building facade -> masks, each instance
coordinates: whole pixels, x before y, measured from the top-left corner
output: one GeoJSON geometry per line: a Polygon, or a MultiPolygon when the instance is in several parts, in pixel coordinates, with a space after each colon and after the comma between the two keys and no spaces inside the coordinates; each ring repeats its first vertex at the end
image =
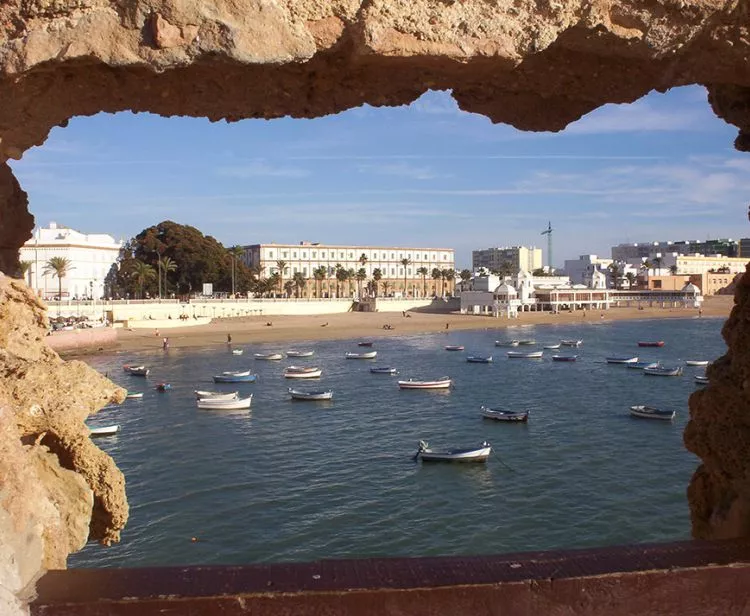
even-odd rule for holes
{"type": "Polygon", "coordinates": [[[642,243],[620,244],[611,248],[612,259],[618,261],[630,261],[634,259],[652,259],[657,256],[673,253],[681,255],[697,254],[710,255],[719,255],[727,257],[740,257],[742,240],[724,239],[710,239],[703,241],[695,240],[650,242],[642,243]]]}
{"type": "Polygon", "coordinates": [[[531,272],[542,268],[543,264],[541,248],[518,246],[491,248],[472,251],[472,266],[474,273],[484,268],[490,271],[497,271],[509,273],[515,273],[521,270],[531,272]]]}
{"type": "Polygon", "coordinates": [[[374,275],[379,271],[380,279],[377,285],[377,295],[383,296],[410,297],[440,296],[453,293],[455,282],[455,257],[453,249],[439,248],[358,246],[354,245],[329,245],[306,242],[295,244],[259,244],[244,246],[243,262],[262,278],[267,278],[277,273],[281,273],[283,280],[289,280],[299,273],[307,281],[305,295],[309,297],[350,297],[368,288],[375,292],[374,275]],[[365,280],[359,281],[353,276],[345,281],[337,281],[336,272],[341,269],[355,272],[364,269],[365,280]],[[315,272],[324,269],[325,277],[321,280],[315,280],[315,272]],[[283,262],[284,271],[280,272],[279,263],[283,262]],[[437,278],[438,270],[442,275],[437,278]]]}
{"type": "Polygon", "coordinates": [[[721,270],[729,274],[735,274],[744,272],[748,263],[748,258],[716,256],[692,255],[666,254],[661,259],[661,266],[668,269],[675,274],[701,274],[713,271],[721,270]]]}
{"type": "Polygon", "coordinates": [[[607,272],[609,267],[613,263],[612,259],[600,258],[597,255],[591,254],[589,255],[582,255],[576,260],[565,260],[564,270],[564,274],[568,276],[573,284],[582,284],[592,288],[594,279],[599,277],[595,273],[607,272]]]}
{"type": "Polygon", "coordinates": [[[107,234],[86,234],[51,222],[48,228],[38,228],[34,230],[33,237],[22,246],[19,252],[19,261],[28,263],[28,269],[25,275],[26,282],[42,299],[51,300],[59,295],[60,281],[62,284],[62,299],[79,299],[90,298],[99,299],[105,295],[105,279],[118,258],[123,242],[107,234]],[[68,272],[59,280],[46,266],[51,257],[61,257],[67,259],[69,263],[68,272]]]}

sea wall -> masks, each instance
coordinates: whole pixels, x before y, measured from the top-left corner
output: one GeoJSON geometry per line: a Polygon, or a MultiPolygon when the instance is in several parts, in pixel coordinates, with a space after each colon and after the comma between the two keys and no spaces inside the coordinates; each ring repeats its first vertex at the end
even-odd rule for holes
{"type": "Polygon", "coordinates": [[[113,346],[117,344],[117,330],[110,327],[99,327],[101,328],[83,329],[77,329],[70,331],[62,331],[52,332],[45,340],[49,347],[58,353],[86,349],[96,349],[104,347],[113,346]]]}

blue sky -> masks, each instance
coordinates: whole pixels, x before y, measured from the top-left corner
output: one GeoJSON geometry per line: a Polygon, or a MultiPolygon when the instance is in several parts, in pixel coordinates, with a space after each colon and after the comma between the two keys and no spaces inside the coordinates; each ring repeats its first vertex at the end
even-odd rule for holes
{"type": "Polygon", "coordinates": [[[612,245],[623,242],[750,236],[745,205],[750,195],[750,157],[732,150],[736,130],[713,116],[702,88],[690,87],[650,95],[630,105],[602,107],[559,133],[524,133],[459,110],[448,93],[430,92],[408,107],[376,108],[367,106],[315,120],[249,120],[231,124],[188,118],[163,118],[147,114],[105,114],[71,120],[67,128],[55,128],[46,143],[11,164],[30,199],[30,208],[40,225],[54,221],[84,232],[104,232],[128,238],[165,218],[196,227],[227,245],[308,240],[326,243],[454,247],[458,268],[470,265],[471,249],[520,244],[541,246],[546,254],[546,239],[539,234],[552,221],[554,264],[587,252],[608,256],[612,245]]]}

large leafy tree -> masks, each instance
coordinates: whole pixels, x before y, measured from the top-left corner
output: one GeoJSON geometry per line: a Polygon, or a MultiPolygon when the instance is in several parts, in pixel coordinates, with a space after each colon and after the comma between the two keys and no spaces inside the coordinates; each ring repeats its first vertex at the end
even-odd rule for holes
{"type": "MultiPolygon", "coordinates": [[[[158,270],[158,259],[168,258],[177,265],[176,274],[170,282],[175,282],[179,293],[186,294],[201,291],[203,283],[212,283],[214,291],[232,292],[232,271],[234,265],[235,291],[244,292],[251,288],[253,276],[249,269],[242,263],[232,251],[226,248],[213,237],[205,235],[194,227],[169,221],[164,221],[142,231],[129,243],[130,254],[121,259],[120,269],[126,271],[133,266],[128,264],[129,259],[137,259],[158,270]]],[[[145,290],[152,293],[155,288],[154,281],[149,281],[145,290]]]]}

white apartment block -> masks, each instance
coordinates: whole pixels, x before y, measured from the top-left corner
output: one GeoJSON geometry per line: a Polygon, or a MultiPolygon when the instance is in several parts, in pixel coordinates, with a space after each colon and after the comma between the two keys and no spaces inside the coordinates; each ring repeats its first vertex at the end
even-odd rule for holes
{"type": "Polygon", "coordinates": [[[671,254],[666,254],[661,257],[661,268],[671,272],[672,266],[676,266],[675,274],[703,274],[713,270],[717,270],[721,268],[728,268],[730,274],[744,273],[748,262],[748,257],[729,257],[717,255],[708,256],[700,255],[684,255],[673,253],[671,254]]]}
{"type": "Polygon", "coordinates": [[[588,255],[582,255],[576,260],[565,260],[564,270],[564,274],[568,276],[573,284],[582,284],[588,287],[593,287],[595,277],[594,273],[598,271],[607,274],[608,268],[612,263],[612,259],[600,258],[594,254],[588,255]]]}
{"type": "Polygon", "coordinates": [[[499,271],[508,265],[514,274],[523,271],[530,272],[542,268],[542,249],[534,247],[514,246],[512,247],[498,247],[472,251],[472,266],[474,273],[484,267],[490,271],[499,271]]]}
{"type": "MultiPolygon", "coordinates": [[[[314,271],[320,267],[325,267],[328,275],[325,286],[329,294],[334,285],[337,265],[356,272],[363,267],[367,276],[367,281],[372,281],[374,270],[379,269],[382,275],[381,283],[388,281],[390,291],[402,296],[420,297],[424,295],[442,294],[443,283],[432,279],[433,270],[455,270],[455,255],[453,249],[437,248],[359,246],[353,245],[331,245],[307,242],[297,244],[259,244],[244,246],[243,262],[251,268],[258,268],[261,278],[268,278],[278,271],[278,261],[285,261],[283,277],[288,280],[298,273],[308,280],[314,280],[314,271]],[[426,281],[418,271],[422,268],[427,268],[426,281]],[[403,259],[408,259],[410,263],[404,268],[403,259]],[[404,280],[406,276],[406,288],[404,292],[404,280]]],[[[445,293],[452,292],[454,281],[445,284],[445,293]]],[[[310,286],[313,291],[316,286],[313,282],[310,286]]]]}
{"type": "Polygon", "coordinates": [[[122,243],[109,234],[85,234],[51,222],[48,228],[38,228],[34,230],[33,237],[22,246],[19,252],[19,260],[31,264],[25,277],[27,283],[42,299],[51,299],[59,294],[59,282],[57,276],[45,270],[45,266],[51,257],[64,257],[70,262],[69,272],[62,279],[62,299],[91,298],[100,299],[104,294],[104,281],[112,266],[117,260],[122,243]]]}

